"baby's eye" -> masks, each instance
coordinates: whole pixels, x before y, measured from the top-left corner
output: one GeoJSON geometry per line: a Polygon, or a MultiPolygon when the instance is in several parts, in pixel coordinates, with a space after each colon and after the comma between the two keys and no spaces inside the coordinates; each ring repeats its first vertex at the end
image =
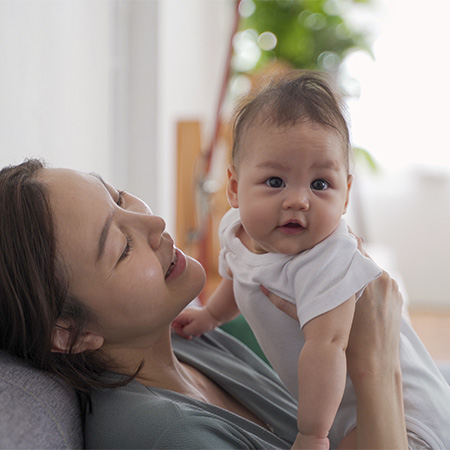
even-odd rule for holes
{"type": "Polygon", "coordinates": [[[328,189],[329,185],[330,184],[326,181],[327,180],[320,179],[313,181],[311,184],[311,188],[314,190],[322,191],[328,189]]]}
{"type": "Polygon", "coordinates": [[[278,188],[285,187],[285,183],[284,182],[281,178],[277,177],[269,177],[265,182],[266,185],[273,188],[278,188]]]}

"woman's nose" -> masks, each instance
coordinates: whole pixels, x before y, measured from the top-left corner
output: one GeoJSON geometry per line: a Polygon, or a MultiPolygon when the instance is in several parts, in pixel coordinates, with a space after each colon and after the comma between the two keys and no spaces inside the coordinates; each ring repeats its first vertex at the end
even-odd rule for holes
{"type": "Polygon", "coordinates": [[[160,245],[163,233],[166,227],[166,224],[163,218],[159,216],[150,214],[142,214],[140,218],[143,233],[147,236],[147,240],[149,244],[153,249],[157,249],[160,245]]]}

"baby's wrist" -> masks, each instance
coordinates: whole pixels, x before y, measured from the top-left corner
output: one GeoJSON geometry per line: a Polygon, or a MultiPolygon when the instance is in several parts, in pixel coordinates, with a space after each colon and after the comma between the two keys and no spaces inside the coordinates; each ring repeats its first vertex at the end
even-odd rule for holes
{"type": "Polygon", "coordinates": [[[296,439],[292,448],[295,449],[304,449],[325,450],[329,450],[329,440],[327,436],[317,436],[313,435],[305,434],[298,432],[296,439]]]}
{"type": "Polygon", "coordinates": [[[211,310],[208,306],[209,305],[205,305],[204,309],[208,314],[212,320],[213,320],[215,325],[213,326],[219,326],[222,322],[211,310]]]}

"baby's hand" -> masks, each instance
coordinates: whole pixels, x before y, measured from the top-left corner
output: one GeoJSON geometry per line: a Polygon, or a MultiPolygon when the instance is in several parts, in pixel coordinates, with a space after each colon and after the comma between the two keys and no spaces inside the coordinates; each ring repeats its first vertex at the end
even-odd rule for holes
{"type": "Polygon", "coordinates": [[[217,327],[219,323],[210,313],[206,307],[189,307],[184,310],[176,317],[172,323],[173,328],[177,334],[188,339],[205,333],[217,327]]]}

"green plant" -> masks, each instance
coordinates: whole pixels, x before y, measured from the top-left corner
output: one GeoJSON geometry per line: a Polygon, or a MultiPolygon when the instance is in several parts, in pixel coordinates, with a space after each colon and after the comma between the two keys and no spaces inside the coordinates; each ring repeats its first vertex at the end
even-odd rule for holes
{"type": "MultiPolygon", "coordinates": [[[[241,17],[238,34],[242,35],[244,42],[243,48],[245,53],[251,44],[258,49],[252,53],[253,59],[248,65],[234,67],[236,73],[256,73],[271,63],[277,61],[286,63],[291,67],[299,69],[322,70],[336,75],[344,59],[353,51],[364,51],[372,55],[371,46],[371,35],[367,28],[363,31],[356,31],[348,14],[353,9],[372,7],[372,0],[241,0],[240,7],[241,17]],[[264,36],[269,40],[265,42],[261,41],[264,36]]],[[[355,163],[363,165],[373,172],[378,171],[377,163],[367,150],[354,147],[355,163]]],[[[235,52],[239,54],[239,41],[235,47],[235,52]]],[[[341,85],[344,96],[347,90],[341,85]]]]}
{"type": "Polygon", "coordinates": [[[242,0],[240,8],[242,17],[239,26],[241,33],[247,29],[249,38],[253,37],[259,45],[260,51],[259,58],[254,66],[248,70],[241,70],[237,67],[237,72],[250,72],[257,71],[270,62],[277,60],[288,62],[292,67],[302,69],[319,69],[334,73],[348,53],[355,50],[363,50],[370,53],[370,37],[368,31],[356,31],[348,17],[349,8],[368,6],[372,0],[242,0]],[[268,33],[272,34],[272,42],[276,42],[275,47],[260,44],[263,33],[268,38],[268,33]]]}

